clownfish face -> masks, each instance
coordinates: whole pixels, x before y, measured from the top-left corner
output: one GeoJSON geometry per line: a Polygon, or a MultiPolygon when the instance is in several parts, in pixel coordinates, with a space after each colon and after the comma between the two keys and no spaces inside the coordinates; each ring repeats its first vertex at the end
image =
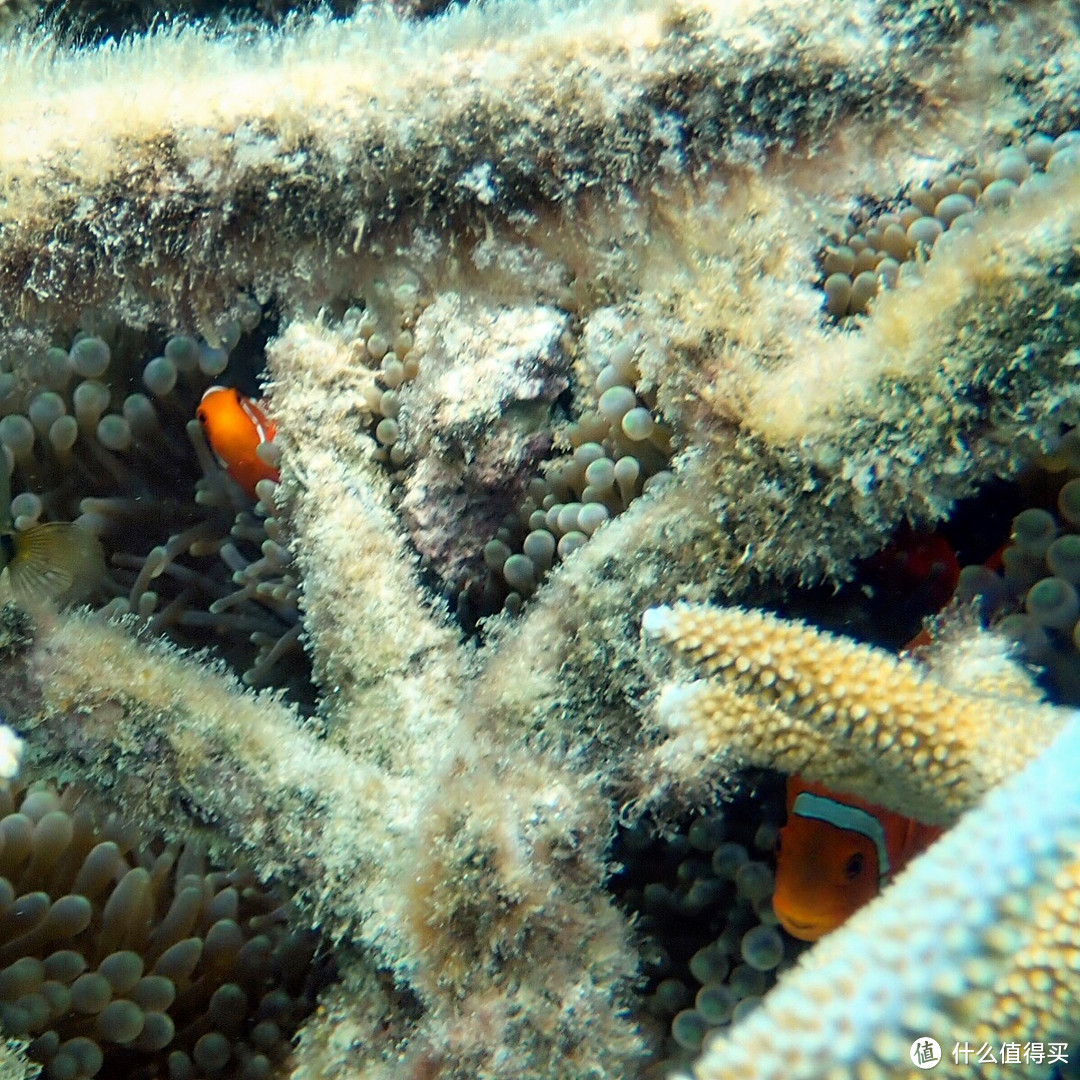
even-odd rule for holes
{"type": "Polygon", "coordinates": [[[777,866],[773,908],[781,925],[792,937],[813,942],[838,927],[857,909],[876,895],[879,890],[880,867],[874,844],[864,836],[822,821],[792,815],[777,839],[777,866]]]}
{"type": "Polygon", "coordinates": [[[794,937],[813,942],[840,925],[856,910],[875,896],[889,879],[941,835],[942,828],[921,823],[852,796],[833,793],[821,785],[793,776],[787,780],[787,822],[780,832],[777,844],[777,864],[773,908],[782,926],[794,937]]]}
{"type": "Polygon", "coordinates": [[[256,498],[256,486],[261,479],[279,480],[281,472],[261,458],[257,452],[259,445],[273,441],[277,428],[266,416],[256,403],[241,394],[234,388],[212,386],[204,393],[196,413],[206,435],[207,441],[224,469],[245,491],[252,499],[256,498]]]}

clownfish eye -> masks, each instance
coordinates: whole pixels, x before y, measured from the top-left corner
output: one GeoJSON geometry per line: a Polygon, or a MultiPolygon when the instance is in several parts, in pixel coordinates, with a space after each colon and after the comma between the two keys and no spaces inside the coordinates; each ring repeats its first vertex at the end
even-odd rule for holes
{"type": "Polygon", "coordinates": [[[865,860],[862,853],[857,852],[850,856],[845,864],[844,873],[848,880],[854,880],[860,875],[864,867],[865,860]]]}
{"type": "Polygon", "coordinates": [[[207,422],[207,414],[203,408],[198,409],[196,414],[197,418],[201,423],[206,424],[207,422]]]}

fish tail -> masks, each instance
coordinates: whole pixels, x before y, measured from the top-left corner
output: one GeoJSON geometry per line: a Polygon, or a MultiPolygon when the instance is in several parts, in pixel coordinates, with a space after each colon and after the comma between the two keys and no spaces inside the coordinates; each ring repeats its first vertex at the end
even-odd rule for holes
{"type": "Polygon", "coordinates": [[[19,604],[32,606],[46,601],[76,603],[90,596],[99,585],[105,573],[104,556],[98,537],[82,526],[67,522],[55,522],[37,525],[13,535],[14,554],[8,565],[8,573],[13,595],[19,604]]]}

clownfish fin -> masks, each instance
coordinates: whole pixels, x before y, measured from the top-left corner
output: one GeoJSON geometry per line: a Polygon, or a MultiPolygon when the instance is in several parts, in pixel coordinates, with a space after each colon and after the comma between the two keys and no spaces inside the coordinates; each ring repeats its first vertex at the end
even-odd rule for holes
{"type": "Polygon", "coordinates": [[[922,853],[945,831],[942,827],[925,824],[913,819],[905,819],[907,827],[902,841],[901,865],[905,865],[911,859],[922,853]]]}

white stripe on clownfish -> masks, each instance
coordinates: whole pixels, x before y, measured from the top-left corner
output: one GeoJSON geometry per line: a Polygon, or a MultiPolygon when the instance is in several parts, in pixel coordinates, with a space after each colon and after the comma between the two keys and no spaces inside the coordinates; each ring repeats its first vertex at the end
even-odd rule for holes
{"type": "Polygon", "coordinates": [[[891,872],[884,829],[878,818],[864,810],[827,797],[804,791],[797,796],[792,807],[792,813],[803,818],[822,821],[837,828],[854,832],[866,837],[875,847],[878,859],[879,883],[883,886],[889,879],[891,872]]]}

